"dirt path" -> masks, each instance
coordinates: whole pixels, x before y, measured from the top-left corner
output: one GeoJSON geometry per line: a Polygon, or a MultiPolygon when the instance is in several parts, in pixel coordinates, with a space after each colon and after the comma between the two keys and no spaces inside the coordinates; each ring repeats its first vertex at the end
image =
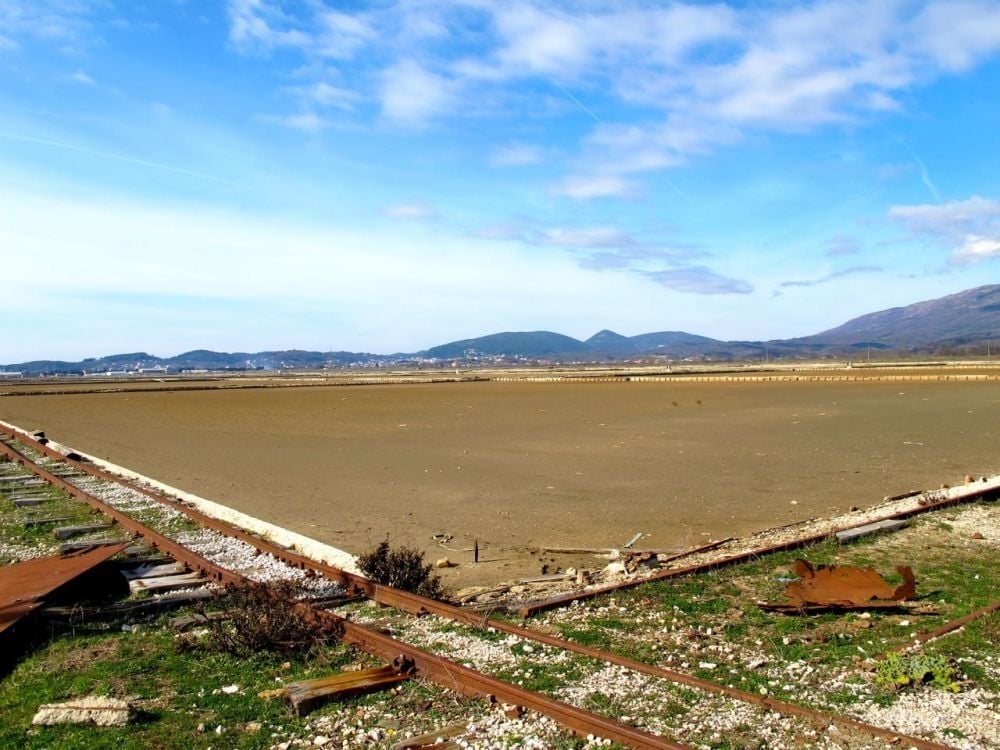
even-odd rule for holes
{"type": "MultiPolygon", "coordinates": [[[[789,383],[482,383],[201,392],[121,393],[0,399],[0,417],[25,427],[45,429],[56,439],[204,497],[215,500],[353,552],[363,552],[384,538],[426,549],[429,559],[447,556],[463,565],[445,572],[448,585],[457,586],[537,574],[542,561],[526,550],[536,546],[615,547],[642,531],[641,547],[674,548],[879,502],[886,495],[1000,471],[1000,383],[789,383]],[[448,552],[430,540],[435,532],[453,535],[448,552]],[[478,538],[482,563],[473,567],[468,549],[478,538]]],[[[554,564],[565,566],[579,561],[560,557],[554,564]]]]}

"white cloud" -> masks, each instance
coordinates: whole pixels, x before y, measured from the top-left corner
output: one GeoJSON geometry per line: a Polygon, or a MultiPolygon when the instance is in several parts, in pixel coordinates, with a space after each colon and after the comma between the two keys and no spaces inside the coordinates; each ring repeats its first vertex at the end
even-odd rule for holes
{"type": "Polygon", "coordinates": [[[576,200],[587,200],[596,198],[619,197],[628,197],[635,194],[635,187],[632,182],[618,175],[606,174],[605,175],[583,176],[571,176],[552,188],[553,194],[567,196],[576,200]]]}
{"type": "Polygon", "coordinates": [[[829,273],[817,278],[804,280],[792,280],[781,282],[779,287],[811,287],[821,285],[848,276],[860,274],[878,273],[884,270],[879,266],[866,265],[868,266],[856,266],[829,273]]]}
{"type": "Polygon", "coordinates": [[[753,292],[753,286],[747,281],[724,276],[702,266],[687,267],[667,270],[646,272],[646,276],[656,282],[668,288],[681,292],[705,295],[738,294],[749,294],[753,292]]]}
{"type": "Polygon", "coordinates": [[[889,218],[899,222],[917,236],[925,238],[952,251],[951,260],[956,263],[972,263],[1000,256],[1000,201],[975,196],[963,201],[954,201],[939,205],[933,204],[894,206],[889,210],[889,218]]]}
{"type": "Polygon", "coordinates": [[[576,248],[624,248],[636,245],[636,241],[629,233],[616,228],[598,227],[591,228],[563,229],[559,228],[547,230],[540,233],[539,240],[543,243],[576,248]]]}
{"type": "Polygon", "coordinates": [[[914,22],[919,47],[944,69],[950,71],[963,71],[969,69],[981,58],[1000,50],[1000,7],[993,1],[958,0],[950,2],[936,2],[924,8],[914,22]]]}
{"type": "MultiPolygon", "coordinates": [[[[358,12],[314,2],[280,7],[271,0],[230,0],[231,37],[238,50],[257,51],[284,46],[297,47],[308,62],[335,60],[359,100],[380,100],[382,115],[399,124],[421,126],[438,119],[480,117],[484,100],[514,103],[510,115],[531,102],[531,117],[565,115],[565,109],[539,114],[538,97],[527,93],[533,86],[562,89],[602,121],[624,104],[643,107],[645,121],[633,126],[600,122],[579,139],[589,167],[572,171],[602,175],[667,169],[738,141],[749,131],[806,131],[834,124],[855,124],[880,113],[900,109],[912,87],[976,65],[1000,49],[1000,7],[992,0],[932,0],[928,2],[827,0],[801,5],[774,3],[749,6],[677,2],[667,5],[630,0],[613,3],[564,3],[521,0],[498,3],[434,0],[368,5],[358,12]],[[368,53],[361,67],[345,67],[363,50],[368,53]]],[[[623,190],[599,186],[591,176],[589,185],[560,191],[579,199],[619,194],[623,190]]],[[[338,90],[335,102],[349,101],[338,90]]]]}
{"type": "Polygon", "coordinates": [[[861,250],[859,243],[854,237],[844,234],[838,234],[828,239],[827,246],[826,255],[833,257],[852,255],[858,254],[861,250]]]}
{"type": "Polygon", "coordinates": [[[972,263],[995,257],[1000,258],[1000,237],[984,237],[973,235],[967,235],[961,246],[955,249],[952,258],[956,263],[972,263]]]}
{"type": "Polygon", "coordinates": [[[61,0],[1,0],[0,8],[0,50],[14,51],[21,47],[20,40],[60,44],[65,49],[78,45],[88,45],[92,40],[91,26],[93,14],[104,4],[90,0],[75,0],[68,2],[61,0]]]}
{"type": "Polygon", "coordinates": [[[292,115],[275,117],[271,116],[263,118],[268,121],[310,134],[316,134],[326,129],[329,125],[326,119],[314,112],[310,111],[304,111],[292,115]]]}
{"type": "Polygon", "coordinates": [[[490,165],[498,167],[510,167],[535,165],[542,161],[542,152],[538,147],[521,143],[512,143],[495,149],[490,159],[490,165]]]}
{"type": "Polygon", "coordinates": [[[237,49],[245,52],[283,47],[309,47],[311,39],[309,34],[295,27],[296,20],[268,0],[229,0],[228,11],[230,22],[230,40],[237,49]]]}
{"type": "Polygon", "coordinates": [[[95,81],[84,71],[78,69],[70,76],[71,80],[84,85],[92,86],[96,85],[95,81]]]}
{"type": "Polygon", "coordinates": [[[594,40],[574,17],[558,12],[547,12],[529,3],[514,3],[510,5],[498,4],[494,11],[494,20],[503,43],[497,53],[498,64],[502,67],[525,74],[574,76],[589,59],[592,53],[591,46],[594,40]]]}
{"type": "Polygon", "coordinates": [[[383,214],[390,218],[407,221],[428,221],[437,218],[438,214],[434,208],[424,203],[416,202],[402,203],[387,207],[383,210],[383,214]]]}
{"type": "MultiPolygon", "coordinates": [[[[642,302],[657,289],[633,274],[603,275],[585,271],[566,253],[544,253],[517,243],[480,240],[436,231],[435,224],[397,226],[387,222],[372,230],[324,229],[248,215],[183,207],[152,209],[111,199],[80,200],[36,196],[0,185],[0,224],[4,225],[5,281],[16,294],[0,296],[0,313],[23,335],[24,343],[5,348],[9,361],[19,360],[14,348],[27,348],[36,336],[50,343],[52,320],[65,316],[69,301],[87,297],[107,316],[107,327],[99,338],[102,347],[127,338],[141,348],[163,346],[158,327],[176,308],[183,319],[192,300],[214,301],[226,311],[243,306],[212,334],[214,348],[263,348],[251,333],[259,320],[268,325],[278,309],[288,324],[283,341],[279,331],[267,340],[286,347],[289,335],[301,347],[352,349],[358,351],[411,351],[457,337],[464,325],[476,332],[549,328],[578,334],[610,324],[634,328],[644,320],[650,307],[642,302]],[[296,322],[308,328],[317,320],[325,321],[312,342],[295,337],[296,322]],[[129,315],[107,315],[107,310],[120,310],[117,300],[129,300],[129,315]],[[636,300],[634,309],[620,311],[614,300],[636,300]],[[48,271],[39,275],[36,258],[45,256],[48,271]],[[18,306],[26,298],[39,304],[18,306]]],[[[195,348],[204,344],[202,328],[194,326],[173,346],[195,348]]]]}
{"type": "Polygon", "coordinates": [[[370,19],[361,14],[355,15],[329,10],[324,10],[318,14],[317,51],[324,57],[347,59],[353,57],[357,51],[365,45],[378,40],[378,34],[370,19]]]}
{"type": "Polygon", "coordinates": [[[454,85],[447,79],[426,69],[418,62],[405,59],[382,72],[380,98],[383,112],[389,119],[408,124],[421,124],[440,114],[449,111],[454,103],[454,85]]]}

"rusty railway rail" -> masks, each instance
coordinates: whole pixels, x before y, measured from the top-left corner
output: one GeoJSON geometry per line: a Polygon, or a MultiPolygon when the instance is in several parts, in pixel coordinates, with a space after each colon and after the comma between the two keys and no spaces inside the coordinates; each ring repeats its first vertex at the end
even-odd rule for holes
{"type": "MultiPolygon", "coordinates": [[[[853,730],[922,750],[945,750],[948,746],[837,715],[731,687],[572,642],[551,635],[481,615],[476,612],[371,581],[363,577],[311,559],[252,534],[86,462],[73,461],[23,432],[0,426],[0,433],[26,444],[52,458],[68,462],[85,473],[124,485],[183,513],[200,524],[231,537],[238,538],[292,566],[313,571],[379,603],[416,615],[431,614],[475,628],[492,628],[499,631],[717,695],[721,695],[780,713],[853,730]]],[[[367,652],[388,660],[404,655],[438,684],[471,695],[493,694],[503,701],[531,708],[550,716],[574,731],[605,737],[637,748],[658,747],[685,747],[677,744],[641,744],[659,738],[615,722],[617,728],[596,729],[592,720],[609,721],[599,716],[506,683],[321,610],[316,610],[318,618],[343,626],[345,640],[367,652]],[[616,735],[609,732],[626,730],[639,735],[616,735]]],[[[115,521],[163,551],[220,582],[241,582],[243,577],[218,566],[116,510],[40,466],[2,442],[0,449],[46,480],[108,515],[115,521]]],[[[795,541],[725,559],[721,564],[733,564],[739,558],[749,558],[822,540],[835,532],[812,536],[808,542],[795,541]]],[[[676,569],[634,583],[692,574],[716,567],[717,562],[676,569]]],[[[953,504],[956,500],[910,511],[907,515],[953,504]]],[[[983,616],[997,606],[972,614],[983,616]]],[[[971,614],[962,621],[974,619],[971,614]]]]}
{"type": "MultiPolygon", "coordinates": [[[[640,750],[691,750],[689,747],[508,683],[340,617],[328,611],[310,607],[312,616],[325,623],[342,628],[344,640],[370,654],[389,661],[404,660],[439,685],[471,697],[491,695],[502,701],[532,709],[548,716],[575,733],[603,737],[640,750]]],[[[246,584],[249,580],[240,574],[222,567],[115,509],[103,501],[50,472],[7,444],[0,442],[0,451],[55,486],[110,517],[113,521],[154,547],[214,580],[223,583],[246,584]]]]}

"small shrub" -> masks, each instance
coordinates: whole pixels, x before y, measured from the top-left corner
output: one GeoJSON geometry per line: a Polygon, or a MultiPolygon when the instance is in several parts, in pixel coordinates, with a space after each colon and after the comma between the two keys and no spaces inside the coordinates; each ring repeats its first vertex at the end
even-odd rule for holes
{"type": "Polygon", "coordinates": [[[432,566],[423,562],[424,556],[422,552],[405,546],[392,550],[387,540],[382,542],[369,552],[359,556],[358,565],[364,575],[373,581],[409,591],[431,598],[439,598],[442,594],[440,577],[432,574],[432,566]]]}
{"type": "Polygon", "coordinates": [[[333,627],[312,617],[308,610],[297,604],[297,588],[293,582],[282,581],[273,583],[230,584],[226,586],[225,602],[228,606],[225,618],[211,620],[207,623],[209,631],[206,645],[210,648],[243,657],[264,650],[288,655],[303,652],[339,639],[342,629],[333,627]]]}
{"type": "Polygon", "coordinates": [[[892,652],[876,667],[875,680],[878,685],[895,692],[906,687],[924,684],[952,692],[959,692],[961,688],[957,678],[957,670],[949,659],[942,655],[913,654],[905,656],[892,652]]]}

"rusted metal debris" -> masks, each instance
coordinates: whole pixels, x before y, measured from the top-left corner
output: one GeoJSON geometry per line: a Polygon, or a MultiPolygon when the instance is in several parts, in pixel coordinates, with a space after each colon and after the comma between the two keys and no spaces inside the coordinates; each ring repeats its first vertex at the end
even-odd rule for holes
{"type": "Polygon", "coordinates": [[[957,630],[969,623],[1000,610],[1000,599],[986,606],[947,623],[935,629],[920,634],[907,643],[894,650],[902,653],[915,648],[927,642],[948,634],[957,630]]]}
{"type": "Polygon", "coordinates": [[[128,543],[103,546],[86,552],[64,557],[48,557],[25,561],[0,568],[0,634],[12,627],[22,618],[42,605],[46,597],[53,592],[126,548],[128,543]]]}
{"type": "Polygon", "coordinates": [[[304,716],[325,703],[387,689],[410,678],[410,674],[400,671],[391,665],[383,667],[350,672],[344,672],[321,678],[300,681],[288,684],[284,692],[286,699],[297,716],[304,716]]]}
{"type": "Polygon", "coordinates": [[[804,559],[795,560],[793,570],[800,577],[786,584],[787,603],[759,603],[760,607],[771,611],[796,612],[835,609],[845,610],[878,607],[893,607],[916,596],[916,582],[910,566],[899,566],[895,569],[903,578],[903,583],[895,587],[886,582],[874,569],[851,566],[814,566],[804,559]]]}
{"type": "MultiPolygon", "coordinates": [[[[313,570],[379,602],[417,615],[431,613],[475,627],[487,627],[593,658],[620,665],[635,671],[763,707],[775,711],[862,732],[923,750],[947,750],[946,746],[925,739],[904,735],[843,716],[834,715],[713,682],[565,640],[559,637],[520,627],[504,621],[485,618],[476,612],[369,581],[360,576],[309,559],[293,551],[284,549],[182,505],[176,505],[144,487],[92,466],[79,466],[86,472],[132,488],[185,513],[199,523],[245,541],[295,567],[313,570]]],[[[581,734],[593,733],[639,748],[679,748],[683,746],[638,730],[629,730],[613,720],[604,719],[467,669],[447,659],[427,653],[324,611],[319,611],[313,616],[342,623],[345,629],[345,639],[374,655],[389,659],[402,653],[415,659],[417,666],[438,683],[471,695],[486,694],[540,711],[581,734]]],[[[177,558],[221,581],[240,579],[239,575],[218,567],[196,554],[177,545],[177,558]]],[[[45,446],[34,445],[28,436],[0,425],[0,432],[32,445],[53,458],[65,458],[45,446]]],[[[685,575],[716,567],[718,562],[662,572],[653,578],[685,575]]],[[[44,470],[0,442],[0,450],[32,466],[34,471],[44,474],[44,470]]],[[[762,550],[754,550],[722,561],[731,564],[739,558],[756,556],[762,550]]],[[[802,545],[802,539],[775,546],[770,552],[802,545]]],[[[86,499],[87,494],[68,484],[64,489],[80,499],[86,499]]],[[[173,543],[161,537],[155,547],[174,547],[173,543]]],[[[146,529],[143,536],[158,537],[155,532],[146,529]]],[[[828,536],[823,533],[811,541],[817,541],[828,536]]],[[[912,511],[901,515],[911,515],[922,511],[912,511]]],[[[969,499],[961,498],[940,505],[969,499]]]]}

